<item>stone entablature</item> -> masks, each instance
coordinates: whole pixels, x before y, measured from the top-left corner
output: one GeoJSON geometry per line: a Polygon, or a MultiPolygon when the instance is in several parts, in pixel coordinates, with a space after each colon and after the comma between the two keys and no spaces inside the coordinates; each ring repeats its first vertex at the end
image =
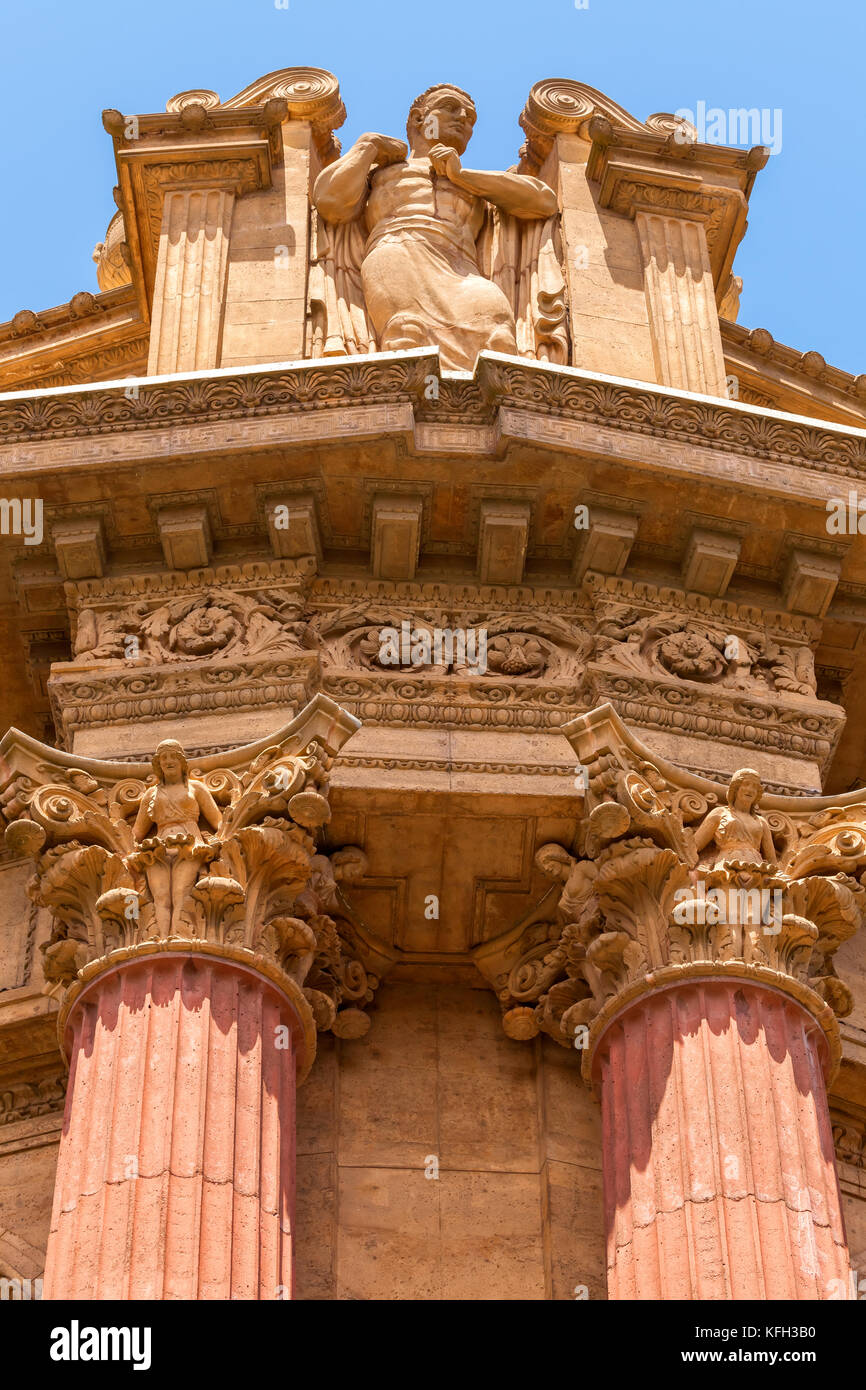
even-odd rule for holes
{"type": "Polygon", "coordinates": [[[406,729],[447,728],[553,730],[608,698],[631,725],[807,760],[822,770],[829,765],[844,719],[841,709],[817,698],[813,654],[814,620],[780,612],[773,615],[725,600],[589,572],[579,591],[427,583],[362,583],[315,578],[314,557],[302,560],[67,582],[74,661],[54,663],[48,687],[57,726],[72,749],[78,733],[113,728],[124,738],[128,729],[172,716],[249,712],[276,705],[296,710],[320,689],[367,722],[406,729]],[[382,636],[390,631],[434,637],[436,632],[484,632],[483,670],[452,652],[444,664],[416,662],[410,645],[394,653],[382,636]]]}
{"type": "Polygon", "coordinates": [[[147,497],[153,536],[120,532],[110,495],[89,513],[83,503],[46,506],[60,568],[71,577],[67,603],[51,573],[22,547],[17,562],[18,601],[43,614],[31,642],[34,676],[44,680],[38,645],[56,662],[69,624],[74,662],[56,665],[51,694],[67,739],[82,726],[157,715],[164,695],[177,710],[245,708],[275,699],[288,714],[320,687],[383,723],[404,718],[434,725],[459,692],[457,721],[501,724],[516,699],[526,726],[552,727],[606,699],[646,728],[687,731],[812,763],[800,786],[813,790],[838,741],[841,715],[815,694],[814,659],[821,618],[835,592],[857,593],[857,567],[839,579],[840,565],[856,559],[846,538],[826,538],[826,500],[848,493],[866,456],[866,434],[658,389],[602,380],[578,371],[481,354],[472,380],[441,374],[437,354],[422,349],[403,355],[151,381],[135,399],[117,388],[4,398],[0,409],[0,454],[25,492],[37,476],[62,486],[79,469],[135,469],[170,452],[180,477],[190,460],[214,470],[215,487],[147,497]],[[547,654],[541,662],[512,655],[509,688],[495,694],[498,655],[477,681],[429,671],[412,691],[393,671],[376,670],[323,620],[330,607],[359,629],[392,620],[471,622],[483,611],[496,626],[495,638],[539,641],[547,654]],[[307,440],[354,448],[373,437],[389,440],[395,457],[349,480],[337,458],[279,483],[250,479],[259,521],[234,527],[218,501],[223,457],[239,450],[304,449],[307,440]],[[725,491],[731,502],[666,521],[661,498],[657,518],[624,472],[617,492],[568,483],[557,454],[632,470],[674,489],[683,476],[725,491]],[[377,517],[413,533],[417,558],[404,583],[331,576],[331,560],[355,550],[377,567],[377,517]],[[782,533],[776,567],[754,564],[767,553],[754,526],[747,488],[775,509],[781,494],[808,507],[814,533],[782,533]],[[480,576],[489,571],[484,525],[508,535],[510,584],[467,585],[424,578],[452,557],[480,576]],[[502,452],[543,448],[550,472],[543,481],[522,475],[519,486],[494,482],[502,452]],[[489,458],[492,471],[453,503],[453,458],[489,458]],[[682,547],[680,584],[647,583],[633,572],[682,547]],[[168,563],[195,565],[196,556],[211,557],[210,567],[158,572],[130,559],[160,538],[168,563]],[[229,539],[255,551],[296,555],[290,560],[218,564],[220,549],[229,539]],[[742,602],[752,578],[774,577],[779,594],[772,608],[742,602]],[[121,658],[120,637],[136,639],[136,661],[106,685],[102,667],[121,658]],[[296,517],[296,529],[282,541],[271,520],[278,504],[296,517]],[[185,667],[194,658],[215,663],[191,683],[185,667]],[[244,679],[229,683],[225,668],[230,655],[244,679]],[[574,529],[580,506],[586,510],[589,532],[574,529]],[[288,590],[284,565],[300,567],[288,590]],[[347,486],[362,505],[346,507],[347,486]],[[568,571],[584,580],[579,597],[568,571]],[[237,634],[254,621],[253,639],[237,634]],[[731,637],[743,648],[724,654],[731,637]]]}

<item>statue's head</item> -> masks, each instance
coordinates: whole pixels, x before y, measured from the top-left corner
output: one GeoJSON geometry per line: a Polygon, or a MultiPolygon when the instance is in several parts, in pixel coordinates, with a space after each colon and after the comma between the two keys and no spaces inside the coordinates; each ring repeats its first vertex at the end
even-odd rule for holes
{"type": "Polygon", "coordinates": [[[759,805],[762,796],[763,788],[760,776],[754,769],[744,768],[736,772],[731,778],[727,795],[728,804],[734,808],[751,812],[759,805]]]}
{"type": "Polygon", "coordinates": [[[174,783],[187,780],[188,775],[188,761],[181,744],[177,740],[168,739],[160,742],[155,751],[151,761],[155,774],[161,783],[174,783]]]}
{"type": "Polygon", "coordinates": [[[435,144],[440,143],[449,146],[462,155],[468,144],[476,119],[476,109],[471,97],[463,90],[450,84],[440,84],[430,88],[415,99],[410,109],[406,127],[409,144],[414,154],[424,154],[435,144]]]}

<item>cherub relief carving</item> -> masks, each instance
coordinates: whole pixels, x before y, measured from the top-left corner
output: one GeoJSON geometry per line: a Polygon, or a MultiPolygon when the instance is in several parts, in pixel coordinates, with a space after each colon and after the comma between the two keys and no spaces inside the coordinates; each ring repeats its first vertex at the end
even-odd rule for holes
{"type": "Polygon", "coordinates": [[[314,203],[322,220],[318,283],[314,274],[311,298],[324,320],[314,352],[329,354],[397,351],[438,343],[445,370],[471,370],[479,351],[489,350],[566,362],[565,288],[557,251],[557,201],[553,190],[537,178],[515,172],[485,172],[463,168],[461,161],[477,117],[473,101],[463,90],[449,84],[430,87],[412,103],[407,124],[408,143],[376,133],[365,133],[343,157],[321,171],[314,187],[314,203]]]}

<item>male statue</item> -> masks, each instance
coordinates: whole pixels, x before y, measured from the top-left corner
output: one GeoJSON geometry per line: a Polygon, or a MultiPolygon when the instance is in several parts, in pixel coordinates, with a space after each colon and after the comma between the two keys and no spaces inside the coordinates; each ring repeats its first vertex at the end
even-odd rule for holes
{"type": "MultiPolygon", "coordinates": [[[[313,198],[321,218],[333,226],[357,221],[367,237],[358,256],[364,305],[380,351],[398,351],[437,343],[444,370],[472,370],[478,353],[486,349],[511,354],[519,352],[515,309],[521,275],[519,230],[511,235],[512,252],[498,250],[498,273],[483,270],[479,234],[491,218],[491,204],[508,225],[553,218],[558,208],[553,190],[537,178],[516,172],[482,172],[463,168],[461,162],[476,119],[475,105],[467,94],[453,85],[433,86],[413,102],[407,122],[408,148],[402,141],[379,134],[364,134],[345,155],[319,173],[313,198]]],[[[537,262],[540,242],[538,236],[530,249],[537,262]]]]}

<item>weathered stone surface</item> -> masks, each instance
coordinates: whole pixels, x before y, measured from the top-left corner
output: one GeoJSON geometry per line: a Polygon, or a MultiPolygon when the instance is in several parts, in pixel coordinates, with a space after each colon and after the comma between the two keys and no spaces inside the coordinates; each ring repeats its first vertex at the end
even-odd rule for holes
{"type": "Polygon", "coordinates": [[[866,382],[736,322],[741,285],[733,260],[766,151],[701,144],[685,121],[662,112],[640,121],[601,93],[569,78],[537,81],[520,118],[526,142],[507,173],[463,167],[476,107],[452,84],[433,86],[413,103],[404,140],[368,131],[342,155],[334,133],[346,118],[336,77],[316,67],[272,71],[226,101],[209,89],[176,93],[160,113],[103,113],[117,165],[116,214],[96,255],[100,290],[0,326],[0,465],[4,478],[0,637],[4,658],[0,792],[0,1275],[87,1297],[373,1299],[856,1298],[846,1265],[866,1270],[866,806],[864,585],[858,494],[866,464],[866,382]]]}

